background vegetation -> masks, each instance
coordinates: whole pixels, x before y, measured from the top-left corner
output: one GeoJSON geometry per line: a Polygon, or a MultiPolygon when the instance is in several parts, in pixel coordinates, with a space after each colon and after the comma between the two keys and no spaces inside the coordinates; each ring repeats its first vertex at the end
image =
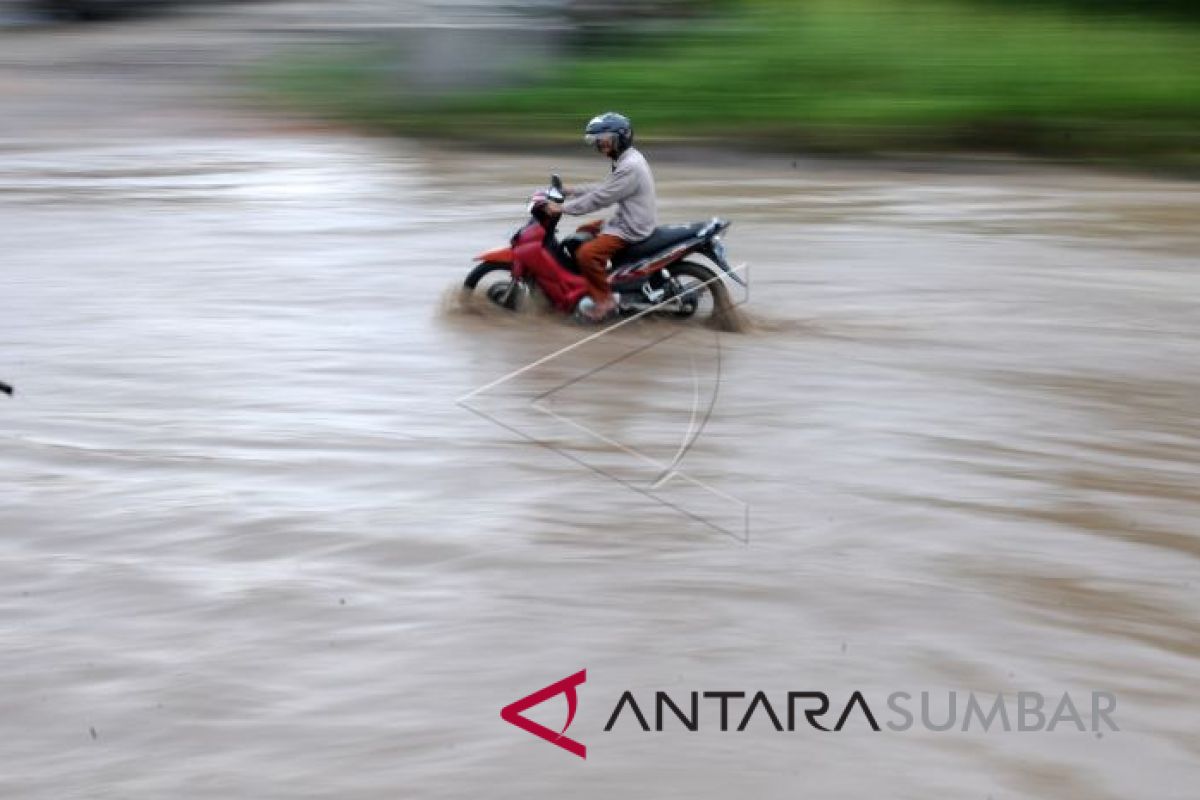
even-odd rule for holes
{"type": "Polygon", "coordinates": [[[1200,134],[1200,22],[1187,19],[1195,3],[1061,0],[1004,2],[953,0],[728,0],[707,5],[708,14],[667,24],[640,21],[631,28],[608,28],[577,40],[566,61],[541,64],[518,86],[436,95],[408,91],[395,74],[394,57],[384,49],[342,58],[277,64],[264,79],[275,92],[327,113],[399,132],[540,144],[577,135],[582,121],[596,110],[615,108],[633,116],[643,137],[755,148],[849,152],[961,150],[999,150],[1041,155],[1197,163],[1200,134]]]}

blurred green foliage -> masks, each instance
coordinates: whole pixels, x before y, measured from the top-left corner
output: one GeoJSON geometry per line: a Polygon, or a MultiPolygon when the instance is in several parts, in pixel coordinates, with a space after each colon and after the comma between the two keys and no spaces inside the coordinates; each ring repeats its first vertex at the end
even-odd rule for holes
{"type": "Polygon", "coordinates": [[[1200,20],[1200,4],[1194,0],[993,0],[994,2],[1007,4],[1022,3],[1029,6],[1056,7],[1096,14],[1130,17],[1147,16],[1155,16],[1167,18],[1200,20]]]}
{"type": "MultiPolygon", "coordinates": [[[[903,149],[1005,149],[1037,154],[1195,160],[1200,139],[1200,26],[1139,18],[1097,16],[1034,5],[932,0],[740,0],[725,16],[680,24],[669,32],[633,36],[624,45],[582,55],[564,65],[548,65],[539,84],[418,102],[378,82],[373,98],[349,113],[398,130],[479,138],[490,136],[535,143],[576,136],[583,121],[597,110],[614,108],[632,116],[642,136],[753,146],[850,152],[903,149]]],[[[361,100],[363,86],[373,83],[370,63],[363,62],[353,94],[361,100]]]]}

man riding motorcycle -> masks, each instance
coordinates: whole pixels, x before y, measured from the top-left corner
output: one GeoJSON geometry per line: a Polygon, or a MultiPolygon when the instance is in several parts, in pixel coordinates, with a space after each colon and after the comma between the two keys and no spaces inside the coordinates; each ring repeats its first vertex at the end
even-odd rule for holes
{"type": "Polygon", "coordinates": [[[633,145],[634,133],[629,118],[614,112],[607,112],[591,119],[585,128],[585,141],[612,160],[611,174],[603,184],[566,190],[566,202],[547,204],[547,211],[552,214],[585,215],[615,204],[618,210],[606,223],[592,223],[599,230],[595,238],[581,245],[576,254],[576,261],[588,284],[591,307],[582,311],[591,320],[600,321],[615,313],[618,305],[610,286],[606,268],[610,259],[623,248],[646,239],[654,232],[657,224],[655,183],[648,162],[633,145]]]}

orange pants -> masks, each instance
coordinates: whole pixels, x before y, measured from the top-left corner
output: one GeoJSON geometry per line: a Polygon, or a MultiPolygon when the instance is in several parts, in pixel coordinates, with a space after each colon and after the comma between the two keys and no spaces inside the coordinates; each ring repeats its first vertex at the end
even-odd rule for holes
{"type": "Polygon", "coordinates": [[[588,283],[589,293],[593,300],[599,304],[611,298],[612,293],[606,270],[607,263],[615,253],[626,247],[628,243],[618,236],[609,234],[599,234],[593,239],[581,245],[576,252],[576,259],[582,275],[588,283]]]}

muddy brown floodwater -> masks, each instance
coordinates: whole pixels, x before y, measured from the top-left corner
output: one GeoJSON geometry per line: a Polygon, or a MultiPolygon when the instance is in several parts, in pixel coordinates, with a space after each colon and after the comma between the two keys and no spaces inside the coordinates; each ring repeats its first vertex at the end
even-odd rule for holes
{"type": "MultiPolygon", "coordinates": [[[[162,128],[95,140],[7,135],[0,167],[0,376],[18,389],[0,409],[0,794],[15,798],[901,797],[1195,798],[1200,781],[1200,228],[1196,184],[1035,167],[947,169],[764,160],[735,164],[658,160],[663,220],[729,216],[732,260],[749,263],[752,288],[741,334],[632,324],[471,397],[475,414],[458,399],[580,339],[587,332],[549,316],[493,314],[454,297],[474,253],[502,243],[551,169],[575,181],[603,173],[596,159],[463,153],[347,135],[264,130],[217,134],[199,136],[162,128]],[[721,732],[709,704],[699,731],[641,732],[630,716],[603,730],[624,689],[645,699],[655,691],[827,691],[838,710],[859,689],[884,721],[888,693],[1030,693],[1115,694],[1118,732],[872,731],[856,712],[841,732],[776,732],[762,715],[741,732],[721,732]],[[589,672],[569,734],[589,746],[586,763],[499,720],[501,706],[584,667],[589,672]]],[[[567,714],[561,696],[531,715],[558,729],[567,714]]]]}

